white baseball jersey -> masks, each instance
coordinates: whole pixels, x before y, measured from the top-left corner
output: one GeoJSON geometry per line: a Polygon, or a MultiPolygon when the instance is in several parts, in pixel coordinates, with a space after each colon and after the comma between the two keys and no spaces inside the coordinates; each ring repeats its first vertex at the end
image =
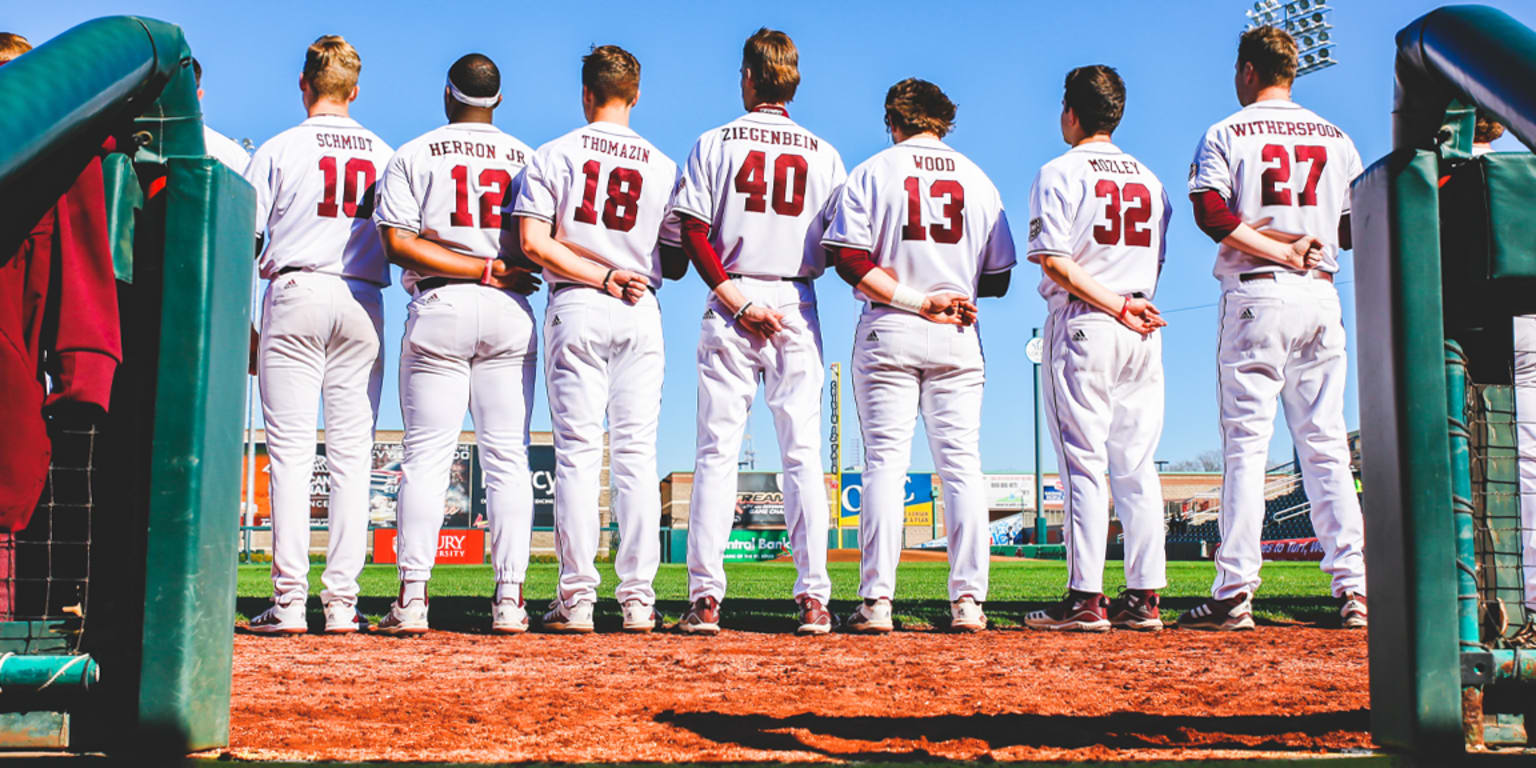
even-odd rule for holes
{"type": "MultiPolygon", "coordinates": [[[[517,180],[533,151],[525,144],[488,123],[452,123],[433,130],[403,145],[390,161],[379,183],[374,221],[380,226],[414,232],[454,252],[483,259],[503,256],[501,231],[514,223],[509,209],[517,194],[517,180]]],[[[401,283],[411,293],[420,275],[411,270],[403,270],[401,283]]]]}
{"type": "MultiPolygon", "coordinates": [[[[1070,258],[1108,289],[1125,297],[1138,292],[1148,299],[1153,296],[1165,254],[1165,237],[1171,213],[1167,192],[1150,169],[1109,142],[1089,142],[1077,146],[1043,166],[1032,185],[1028,259],[1036,264],[1052,254],[1070,258]]],[[[1048,277],[1040,282],[1039,291],[1053,310],[1062,306],[1070,299],[1070,293],[1048,277]]]]}
{"type": "Polygon", "coordinates": [[[267,246],[257,261],[262,278],[273,279],[280,270],[291,267],[367,281],[382,286],[389,285],[389,268],[373,219],[375,183],[393,152],[383,140],[348,117],[324,115],[311,117],[264,143],[252,158],[244,176],[256,189],[256,231],[267,233],[267,246]]]}
{"type": "MultiPolygon", "coordinates": [[[[1211,190],[1218,193],[1241,220],[1256,229],[1315,236],[1325,242],[1324,254],[1318,269],[1337,272],[1339,218],[1350,211],[1350,182],[1364,171],[1360,157],[1350,138],[1333,124],[1289,100],[1271,99],[1256,102],[1212,126],[1201,140],[1190,168],[1189,191],[1211,190]]],[[[1223,245],[1219,249],[1215,273],[1218,278],[1242,273],[1283,270],[1282,266],[1223,245]]]]}
{"type": "Polygon", "coordinates": [[[251,157],[250,153],[240,144],[204,124],[205,149],[207,154],[222,162],[236,173],[243,175],[248,167],[251,157]]]}
{"type": "Polygon", "coordinates": [[[918,136],[884,150],[854,168],[838,196],[835,211],[821,243],[828,247],[846,247],[869,251],[876,266],[892,270],[899,281],[923,293],[954,291],[974,298],[980,274],[1008,271],[1015,263],[1015,249],[1000,195],[990,179],[970,160],[938,139],[918,136]]]}
{"type": "MultiPolygon", "coordinates": [[[[667,215],[667,206],[678,180],[677,164],[628,127],[606,122],[595,122],[579,128],[538,148],[526,167],[514,211],[515,215],[549,221],[555,226],[555,237],[590,251],[609,267],[633,271],[647,277],[653,287],[660,284],[662,276],[659,242],[675,246],[681,244],[676,217],[667,215]]],[[[544,279],[552,285],[560,279],[546,272],[544,279]]]]}
{"type": "Polygon", "coordinates": [[[766,277],[817,277],[823,272],[826,260],[820,240],[829,203],[847,176],[841,157],[831,145],[798,125],[781,109],[766,106],[703,134],[691,148],[671,210],[711,224],[710,239],[727,273],[766,277]]]}

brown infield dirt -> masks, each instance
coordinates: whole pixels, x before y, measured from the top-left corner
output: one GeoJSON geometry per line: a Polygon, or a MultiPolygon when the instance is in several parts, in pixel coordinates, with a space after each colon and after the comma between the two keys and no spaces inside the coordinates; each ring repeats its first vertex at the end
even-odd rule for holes
{"type": "Polygon", "coordinates": [[[887,637],[815,637],[727,631],[712,639],[671,634],[505,637],[436,631],[416,640],[371,636],[236,637],[230,757],[247,759],[495,762],[746,761],[969,759],[1024,760],[1172,759],[1290,756],[1369,749],[1366,635],[1302,626],[1262,626],[1255,632],[1218,635],[1174,630],[1154,634],[1060,635],[1009,629],[965,636],[928,632],[899,632],[887,637]]]}

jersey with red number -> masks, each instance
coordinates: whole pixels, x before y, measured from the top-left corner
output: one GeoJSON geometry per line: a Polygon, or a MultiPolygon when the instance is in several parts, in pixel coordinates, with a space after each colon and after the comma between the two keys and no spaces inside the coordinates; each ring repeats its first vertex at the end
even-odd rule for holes
{"type": "MultiPolygon", "coordinates": [[[[1210,128],[1201,140],[1190,168],[1189,191],[1213,190],[1221,196],[1241,221],[1260,231],[1291,239],[1298,235],[1313,235],[1325,243],[1319,270],[1337,272],[1339,219],[1350,211],[1350,183],[1364,171],[1360,157],[1350,138],[1333,124],[1289,100],[1273,99],[1255,102],[1210,128]]],[[[1214,272],[1218,278],[1249,272],[1278,271],[1286,267],[1221,245],[1214,272]]]]}
{"type": "MultiPolygon", "coordinates": [[[[448,123],[403,145],[389,162],[379,184],[374,219],[378,225],[413,232],[456,253],[488,260],[503,255],[501,232],[513,222],[510,210],[517,194],[517,178],[533,152],[525,143],[486,123],[448,123]]],[[[401,283],[410,292],[421,275],[411,270],[403,270],[401,283]]]]}
{"type": "MultiPolygon", "coordinates": [[[[836,200],[833,216],[821,243],[827,247],[846,247],[870,252],[875,264],[892,272],[898,281],[925,294],[949,290],[974,298],[980,275],[1008,271],[1015,263],[1015,247],[999,193],[988,177],[973,162],[938,139],[918,136],[886,149],[853,169],[836,200]]],[[[870,300],[856,291],[857,298],[870,300]]]]}
{"type": "Polygon", "coordinates": [[[672,202],[672,210],[710,224],[710,240],[727,273],[764,277],[818,277],[827,262],[820,242],[828,204],[848,176],[840,155],[831,145],[798,125],[779,109],[759,109],[703,134],[692,148],[683,171],[683,179],[672,202]]]}
{"type": "Polygon", "coordinates": [[[387,286],[390,280],[388,264],[372,217],[376,183],[393,151],[383,140],[348,117],[326,115],[311,117],[264,143],[252,157],[244,175],[256,190],[256,232],[266,232],[267,244],[258,261],[261,276],[271,280],[281,269],[296,268],[339,275],[387,286]]]}
{"type": "MultiPolygon", "coordinates": [[[[556,239],[578,246],[577,253],[613,268],[633,271],[647,277],[652,286],[659,286],[662,276],[659,243],[679,247],[680,235],[676,217],[667,215],[667,206],[678,180],[677,164],[628,127],[606,122],[597,122],[583,126],[538,148],[526,167],[513,214],[554,223],[556,239]]],[[[552,285],[565,280],[546,271],[545,280],[552,285]]]]}
{"type": "MultiPolygon", "coordinates": [[[[1126,297],[1138,293],[1149,299],[1153,297],[1165,254],[1165,238],[1171,212],[1167,192],[1150,169],[1109,142],[1089,142],[1077,146],[1043,166],[1030,189],[1031,215],[1027,257],[1035,264],[1052,255],[1070,258],[1106,289],[1126,297]]],[[[1038,288],[1052,310],[1068,303],[1071,294],[1047,276],[1038,288]]]]}

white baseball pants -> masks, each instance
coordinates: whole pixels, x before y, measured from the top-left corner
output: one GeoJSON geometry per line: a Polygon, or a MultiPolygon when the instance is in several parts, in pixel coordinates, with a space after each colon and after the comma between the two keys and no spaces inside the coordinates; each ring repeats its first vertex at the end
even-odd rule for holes
{"type": "Polygon", "coordinates": [[[435,560],[452,464],[467,407],[472,415],[485,482],[494,573],[497,583],[523,583],[527,567],[532,529],[533,501],[527,458],[528,431],[536,372],[537,338],[531,306],[521,295],[470,283],[454,283],[417,294],[409,305],[401,355],[400,388],[404,426],[402,474],[397,505],[397,559],[401,581],[428,581],[435,560]]]}
{"type": "Polygon", "coordinates": [[[1219,600],[1256,591],[1260,584],[1260,538],[1265,515],[1265,472],[1277,398],[1282,402],[1299,461],[1305,492],[1311,504],[1311,521],[1324,553],[1321,569],[1332,576],[1332,595],[1364,594],[1363,521],[1351,473],[1343,404],[1347,363],[1339,297],[1330,281],[1289,273],[1276,273],[1275,279],[1241,281],[1236,275],[1223,279],[1219,342],[1220,417],[1225,461],[1219,523],[1222,539],[1215,558],[1217,573],[1211,594],[1219,600]]]}
{"type": "Polygon", "coordinates": [[[651,293],[634,306],[598,290],[579,286],[553,292],[545,316],[546,377],[556,455],[555,486],[556,545],[560,568],[558,599],[566,606],[595,599],[600,575],[594,564],[600,536],[599,498],[605,414],[610,444],[610,468],[614,493],[612,507],[620,539],[615,560],[618,602],[635,600],[654,605],[653,580],[660,562],[660,503],[656,462],[656,442],[664,368],[664,348],[659,304],[651,293]]]}
{"type": "Polygon", "coordinates": [[[1060,470],[1064,475],[1064,541],[1068,560],[1070,589],[1093,593],[1102,593],[1110,516],[1105,477],[1124,531],[1126,588],[1160,590],[1166,586],[1164,503],[1154,456],[1163,426],[1164,396],[1160,332],[1145,338],[1121,325],[1116,319],[1080,301],[1070,301],[1050,313],[1046,323],[1044,407],[1060,470]]]}
{"type": "Polygon", "coordinates": [[[978,328],[935,324],[903,310],[867,307],[857,326],[853,354],[854,390],[865,454],[860,525],[861,567],[860,597],[868,599],[893,598],[905,526],[905,483],[916,416],[922,414],[936,471],[941,476],[950,567],[949,600],[970,596],[983,603],[987,596],[990,555],[986,490],[979,454],[981,404],[985,374],[978,328]]]}
{"type": "Polygon", "coordinates": [[[691,601],[709,596],[722,601],[727,587],[723,561],[734,517],[738,474],[737,458],[759,379],[763,382],[766,402],[773,415],[783,463],[784,514],[792,556],[798,573],[793,596],[809,596],[825,603],[830,597],[831,586],[826,564],[830,520],[820,442],[821,397],[824,380],[819,324],[813,287],[807,282],[736,278],[735,283],[750,301],[782,312],[784,329],[766,341],[732,323],[729,311],[711,296],[703,319],[698,350],[698,400],[696,459],[689,514],[688,557],[691,601]]]}
{"type": "Polygon", "coordinates": [[[383,306],[378,285],[322,273],[291,272],[270,281],[264,298],[258,357],[258,377],[268,453],[273,547],[272,571],[275,599],[281,603],[307,599],[310,542],[311,478],[316,452],[317,412],[323,400],[326,432],[326,460],[329,471],[329,539],[322,600],[355,603],[358,592],[357,578],[365,562],[373,436],[383,375],[382,344],[383,306]]]}
{"type": "Polygon", "coordinates": [[[1517,427],[1522,552],[1525,604],[1528,611],[1536,612],[1536,315],[1514,317],[1514,380],[1517,427]]]}

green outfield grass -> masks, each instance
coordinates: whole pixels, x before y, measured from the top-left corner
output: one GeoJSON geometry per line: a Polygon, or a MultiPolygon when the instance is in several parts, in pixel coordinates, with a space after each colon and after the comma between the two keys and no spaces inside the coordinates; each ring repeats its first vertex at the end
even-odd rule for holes
{"type": "MultiPolygon", "coordinates": [[[[795,611],[791,598],[795,574],[793,565],[785,562],[728,564],[729,593],[722,606],[725,628],[768,631],[785,631],[795,611]]],[[[1264,582],[1254,609],[1260,621],[1326,623],[1336,617],[1336,605],[1329,592],[1328,579],[1314,563],[1265,563],[1264,582]]],[[[1065,591],[1066,565],[1058,561],[994,562],[991,568],[991,593],[985,609],[995,627],[1018,627],[1026,613],[1055,601],[1065,591]]],[[[493,578],[490,566],[438,566],[430,587],[433,626],[479,632],[488,624],[488,604],[493,578]]],[[[944,627],[948,619],[945,562],[901,564],[895,606],[898,620],[908,629],[944,627]]],[[[1168,564],[1169,587],[1164,592],[1164,620],[1171,620],[1207,596],[1214,571],[1210,562],[1172,562],[1168,564]]],[[[394,566],[369,565],[362,574],[360,608],[374,621],[386,611],[398,587],[394,566]]],[[[687,572],[682,564],[663,564],[656,579],[658,607],[669,622],[677,620],[687,608],[687,572]]],[[[238,612],[247,618],[263,610],[271,594],[268,565],[239,566],[238,612]]],[[[830,564],[833,592],[832,608],[840,617],[851,611],[857,598],[858,564],[842,562],[830,564]]],[[[529,569],[525,590],[531,613],[538,613],[554,595],[556,564],[535,562],[529,569]]],[[[603,579],[598,607],[599,618],[612,620],[618,610],[611,594],[616,580],[611,563],[599,563],[603,579]]],[[[321,563],[311,568],[311,615],[318,621],[321,563]]],[[[1122,582],[1122,563],[1110,562],[1106,571],[1106,588],[1112,596],[1122,582]]]]}

